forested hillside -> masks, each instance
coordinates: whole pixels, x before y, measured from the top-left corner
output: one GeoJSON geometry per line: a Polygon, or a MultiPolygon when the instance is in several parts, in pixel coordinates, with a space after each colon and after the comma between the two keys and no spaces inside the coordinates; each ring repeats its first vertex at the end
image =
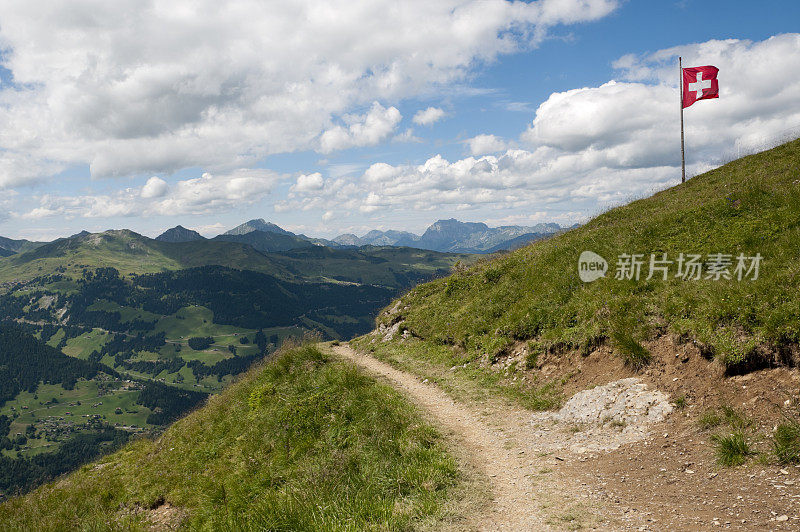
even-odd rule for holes
{"type": "Polygon", "coordinates": [[[88,361],[70,357],[28,333],[19,325],[0,325],[0,453],[0,500],[8,494],[26,491],[126,442],[132,434],[143,431],[147,427],[163,426],[184,414],[206,398],[207,394],[198,391],[182,390],[152,381],[136,382],[122,378],[117,371],[96,361],[88,361]],[[132,414],[147,417],[139,426],[116,422],[132,414]],[[124,404],[115,401],[126,396],[128,414],[111,415],[124,404]],[[100,408],[104,401],[112,410],[100,408]]]}

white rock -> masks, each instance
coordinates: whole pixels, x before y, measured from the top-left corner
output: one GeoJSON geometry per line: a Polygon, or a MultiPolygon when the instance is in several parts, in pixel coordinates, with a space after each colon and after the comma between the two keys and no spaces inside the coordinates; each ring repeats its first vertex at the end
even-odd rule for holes
{"type": "Polygon", "coordinates": [[[653,423],[662,421],[674,410],[667,395],[657,390],[651,390],[637,378],[627,378],[576,393],[561,409],[555,417],[562,422],[595,424],[613,422],[634,425],[644,423],[653,423]]]}

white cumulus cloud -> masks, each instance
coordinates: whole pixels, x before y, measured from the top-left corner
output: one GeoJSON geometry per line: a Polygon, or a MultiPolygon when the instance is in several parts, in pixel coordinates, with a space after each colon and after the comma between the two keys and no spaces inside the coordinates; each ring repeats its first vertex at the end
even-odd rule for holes
{"type": "Polygon", "coordinates": [[[300,192],[310,192],[317,191],[323,188],[324,182],[322,175],[319,172],[306,175],[301,175],[297,178],[296,183],[292,188],[294,190],[300,192]]]}
{"type": "Polygon", "coordinates": [[[373,122],[334,124],[335,117],[343,117],[376,101],[398,101],[459,83],[477,66],[546,38],[549,27],[598,19],[612,12],[619,2],[612,0],[542,0],[530,3],[495,0],[426,0],[353,2],[349,0],[232,0],[224,2],[184,0],[122,1],[80,0],[73,2],[7,2],[0,5],[0,64],[11,72],[14,82],[0,85],[0,186],[15,186],[46,177],[68,166],[88,165],[93,177],[173,173],[181,168],[198,167],[218,173],[251,166],[268,155],[322,147],[324,151],[375,143],[387,139],[400,115],[390,108],[367,115],[373,122]]]}
{"type": "Polygon", "coordinates": [[[482,134],[471,138],[466,141],[471,155],[476,156],[500,152],[508,148],[508,144],[503,139],[491,134],[482,134]]]}
{"type": "Polygon", "coordinates": [[[339,125],[327,130],[321,135],[319,148],[322,153],[329,153],[333,151],[355,147],[372,146],[384,141],[392,134],[403,117],[396,107],[385,108],[377,102],[374,102],[368,113],[361,115],[347,115],[343,116],[346,126],[339,125]]]}
{"type": "Polygon", "coordinates": [[[286,178],[268,170],[258,169],[239,169],[232,172],[215,174],[205,173],[200,177],[177,181],[171,186],[159,177],[152,177],[140,188],[129,188],[109,194],[88,194],[73,196],[44,195],[38,198],[38,206],[17,216],[23,219],[38,219],[56,216],[70,218],[104,218],[124,216],[180,215],[220,213],[258,201],[271,192],[275,184],[286,178]]]}
{"type": "Polygon", "coordinates": [[[167,182],[156,176],[152,176],[142,188],[140,194],[142,198],[155,198],[163,196],[169,189],[167,182]]]}
{"type": "Polygon", "coordinates": [[[508,217],[533,212],[559,216],[569,212],[576,220],[607,206],[649,193],[680,181],[680,123],[675,62],[680,53],[686,66],[711,64],[720,68],[720,99],[699,102],[686,110],[687,171],[691,174],[705,171],[742,152],[800,135],[800,34],[787,34],[757,42],[738,40],[712,41],[671,48],[643,56],[626,56],[615,63],[621,80],[555,93],[538,107],[529,128],[521,134],[522,148],[511,149],[493,134],[480,135],[466,141],[473,156],[451,162],[438,154],[417,165],[392,165],[381,162],[372,164],[357,180],[336,180],[314,195],[295,194],[280,205],[286,210],[325,204],[332,208],[386,216],[410,211],[452,213],[465,209],[502,210],[508,217]]]}
{"type": "Polygon", "coordinates": [[[445,112],[441,108],[433,107],[429,107],[426,109],[417,111],[413,117],[412,121],[416,124],[426,126],[431,125],[443,118],[445,116],[445,112]]]}

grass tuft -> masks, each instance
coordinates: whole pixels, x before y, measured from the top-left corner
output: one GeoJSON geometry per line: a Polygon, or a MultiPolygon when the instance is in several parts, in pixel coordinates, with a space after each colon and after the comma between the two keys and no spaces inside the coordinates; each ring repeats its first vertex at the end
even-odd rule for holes
{"type": "Polygon", "coordinates": [[[651,353],[634,338],[630,334],[615,331],[611,336],[613,343],[626,365],[638,371],[642,369],[648,365],[652,359],[651,353]]]}
{"type": "Polygon", "coordinates": [[[699,427],[703,430],[709,430],[716,427],[720,426],[723,422],[723,417],[715,410],[710,409],[703,412],[698,419],[698,423],[699,427]]]}
{"type": "Polygon", "coordinates": [[[739,430],[726,435],[716,434],[711,436],[711,440],[714,444],[717,460],[722,465],[728,467],[737,466],[743,464],[749,456],[755,454],[751,448],[743,431],[739,430]]]}
{"type": "Polygon", "coordinates": [[[678,396],[673,399],[673,403],[678,410],[682,410],[686,408],[687,404],[687,400],[684,394],[680,396],[678,396]]]}
{"type": "Polygon", "coordinates": [[[783,464],[795,464],[800,463],[800,425],[796,422],[787,422],[779,425],[772,437],[772,441],[774,453],[778,461],[783,464]]]}

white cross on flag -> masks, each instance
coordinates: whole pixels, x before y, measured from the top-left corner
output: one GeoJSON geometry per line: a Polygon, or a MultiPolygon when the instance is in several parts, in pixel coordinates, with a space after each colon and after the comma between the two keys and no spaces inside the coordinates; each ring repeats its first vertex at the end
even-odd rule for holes
{"type": "Polygon", "coordinates": [[[704,99],[711,99],[719,97],[719,87],[717,78],[718,68],[711,66],[703,66],[699,67],[682,68],[683,84],[682,108],[687,108],[697,101],[704,99]]]}

